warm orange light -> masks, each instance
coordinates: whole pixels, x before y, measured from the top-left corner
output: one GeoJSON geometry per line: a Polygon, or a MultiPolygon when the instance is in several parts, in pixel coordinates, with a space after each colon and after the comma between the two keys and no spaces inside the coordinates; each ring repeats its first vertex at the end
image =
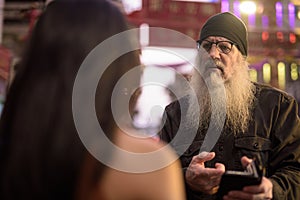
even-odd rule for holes
{"type": "Polygon", "coordinates": [[[277,32],[276,35],[279,42],[283,42],[284,40],[284,34],[281,32],[277,32]]]}
{"type": "Polygon", "coordinates": [[[269,38],[269,33],[267,31],[263,31],[262,34],[262,39],[264,42],[268,40],[269,38]]]}
{"type": "Polygon", "coordinates": [[[290,43],[294,43],[292,44],[296,43],[296,35],[294,33],[290,33],[289,35],[289,39],[290,43]]]}

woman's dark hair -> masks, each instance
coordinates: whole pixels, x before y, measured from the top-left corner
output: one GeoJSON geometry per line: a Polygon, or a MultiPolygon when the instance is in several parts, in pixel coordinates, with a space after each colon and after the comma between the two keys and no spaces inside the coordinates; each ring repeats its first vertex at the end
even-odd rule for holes
{"type": "MultiPolygon", "coordinates": [[[[106,39],[120,32],[128,29],[126,22],[121,12],[110,3],[104,0],[58,0],[50,3],[40,17],[33,31],[26,50],[8,94],[2,114],[0,122],[0,199],[65,199],[73,199],[81,168],[85,158],[88,153],[80,140],[76,130],[72,114],[72,92],[75,78],[79,68],[85,58],[93,48],[106,39]]],[[[110,108],[112,90],[120,77],[132,67],[139,65],[138,52],[132,51],[116,59],[105,72],[100,81],[105,87],[98,87],[96,95],[96,109],[99,122],[109,137],[113,139],[113,132],[115,125],[110,108]]],[[[102,175],[104,168],[99,161],[98,176],[102,175]]],[[[119,47],[111,47],[115,49],[119,47]]]]}

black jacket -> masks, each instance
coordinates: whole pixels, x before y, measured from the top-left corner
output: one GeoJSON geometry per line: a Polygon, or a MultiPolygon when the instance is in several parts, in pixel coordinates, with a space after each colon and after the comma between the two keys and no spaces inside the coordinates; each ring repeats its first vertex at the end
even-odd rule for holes
{"type": "MultiPolygon", "coordinates": [[[[217,154],[213,160],[206,163],[206,167],[213,167],[216,162],[223,163],[228,170],[242,170],[240,160],[243,155],[250,157],[256,156],[260,156],[266,169],[266,176],[273,182],[273,200],[300,200],[300,121],[298,115],[298,107],[297,103],[293,97],[284,92],[268,86],[255,83],[256,91],[256,98],[255,107],[253,111],[253,118],[246,133],[237,134],[237,136],[230,134],[230,130],[223,129],[220,136],[217,141],[212,150],[217,154]]],[[[187,117],[185,112],[187,104],[187,96],[166,106],[164,117],[165,123],[160,135],[161,139],[171,144],[180,156],[180,158],[183,169],[187,168],[193,156],[198,154],[205,136],[204,130],[196,130],[196,137],[187,127],[185,131],[186,138],[193,137],[192,142],[187,139],[183,139],[182,142],[172,142],[181,123],[187,117]],[[186,148],[187,150],[179,152],[186,148]]],[[[216,199],[215,195],[206,195],[191,191],[187,186],[187,196],[189,200],[200,199],[216,199]]]]}

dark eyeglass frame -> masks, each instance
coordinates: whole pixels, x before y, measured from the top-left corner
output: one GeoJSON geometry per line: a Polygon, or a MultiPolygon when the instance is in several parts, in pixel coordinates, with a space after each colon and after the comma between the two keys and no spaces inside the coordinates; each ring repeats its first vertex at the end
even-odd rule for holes
{"type": "Polygon", "coordinates": [[[208,53],[211,49],[213,44],[215,44],[217,49],[220,53],[229,54],[231,52],[233,45],[238,45],[235,43],[230,41],[226,41],[226,40],[214,42],[207,40],[198,40],[197,43],[197,48],[200,49],[201,47],[207,51],[208,53]],[[223,42],[228,43],[230,44],[230,48],[227,49],[229,50],[225,50],[221,48],[220,48],[219,44],[221,43],[225,43],[223,42]],[[207,42],[209,44],[209,48],[206,48],[208,49],[202,47],[201,44],[202,46],[203,41],[207,42]]]}

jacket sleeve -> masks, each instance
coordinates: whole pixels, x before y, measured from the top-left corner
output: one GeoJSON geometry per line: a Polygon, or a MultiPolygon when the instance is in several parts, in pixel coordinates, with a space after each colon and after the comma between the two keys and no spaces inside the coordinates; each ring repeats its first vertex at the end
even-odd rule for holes
{"type": "Polygon", "coordinates": [[[162,128],[160,132],[159,131],[159,135],[160,139],[168,143],[171,141],[171,136],[170,134],[172,133],[172,129],[171,122],[169,118],[170,118],[168,113],[167,110],[165,110],[163,116],[163,123],[164,123],[162,128]]]}
{"type": "Polygon", "coordinates": [[[275,110],[274,115],[274,122],[271,135],[273,143],[269,161],[269,175],[271,180],[273,184],[273,200],[300,200],[300,122],[298,114],[298,105],[294,98],[290,96],[286,95],[282,95],[279,99],[278,106],[275,110]]]}
{"type": "Polygon", "coordinates": [[[177,100],[166,107],[163,116],[163,121],[162,119],[163,126],[159,134],[160,139],[168,143],[172,142],[171,141],[175,136],[178,130],[178,128],[180,124],[180,119],[181,115],[180,110],[179,103],[177,100]]]}
{"type": "MultiPolygon", "coordinates": [[[[159,133],[159,135],[160,139],[168,143],[170,143],[178,129],[179,124],[178,120],[178,116],[181,113],[175,112],[179,110],[177,109],[176,109],[174,104],[170,104],[172,105],[167,106],[164,113],[163,118],[163,123],[164,123],[163,127],[159,133]]],[[[186,182],[187,181],[184,181],[185,188],[186,192],[186,195],[187,199],[208,199],[200,192],[196,192],[190,189],[190,188],[186,182]]],[[[190,163],[184,162],[180,159],[181,163],[182,171],[184,179],[185,180],[185,175],[187,167],[190,163]]]]}

